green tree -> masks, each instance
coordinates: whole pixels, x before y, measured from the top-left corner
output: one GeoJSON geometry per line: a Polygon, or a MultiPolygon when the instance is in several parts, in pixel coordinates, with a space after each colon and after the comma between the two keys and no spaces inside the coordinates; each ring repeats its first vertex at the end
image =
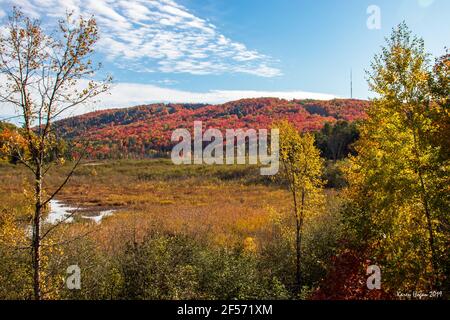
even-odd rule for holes
{"type": "Polygon", "coordinates": [[[354,153],[352,146],[353,143],[358,140],[359,136],[356,124],[341,120],[333,124],[327,122],[321,130],[315,133],[316,145],[320,149],[322,156],[335,162],[344,158],[350,154],[354,153]]]}

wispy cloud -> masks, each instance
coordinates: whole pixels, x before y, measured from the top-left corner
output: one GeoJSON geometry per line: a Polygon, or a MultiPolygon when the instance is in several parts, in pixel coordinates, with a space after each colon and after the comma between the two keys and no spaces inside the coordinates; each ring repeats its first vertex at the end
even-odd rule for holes
{"type": "Polygon", "coordinates": [[[245,44],[231,40],[220,32],[217,27],[192,13],[186,8],[171,0],[119,0],[115,1],[103,0],[0,0],[2,7],[14,5],[21,7],[26,13],[35,17],[40,17],[44,21],[53,21],[57,18],[63,16],[67,10],[72,10],[76,14],[95,15],[100,26],[101,36],[98,48],[109,60],[116,63],[122,68],[145,72],[188,73],[197,75],[212,74],[237,73],[250,74],[263,77],[272,77],[281,75],[281,71],[274,66],[274,59],[257,51],[247,48],[245,44]]]}

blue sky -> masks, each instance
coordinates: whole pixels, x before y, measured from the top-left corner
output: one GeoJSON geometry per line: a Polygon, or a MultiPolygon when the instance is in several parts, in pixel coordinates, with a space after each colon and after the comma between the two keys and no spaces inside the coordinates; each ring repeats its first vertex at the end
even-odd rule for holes
{"type": "Polygon", "coordinates": [[[97,47],[97,58],[104,62],[104,71],[113,74],[115,83],[111,95],[103,97],[97,108],[117,107],[154,102],[221,102],[245,97],[276,96],[287,98],[315,98],[350,97],[349,74],[353,68],[354,97],[366,99],[369,95],[364,70],[369,68],[370,61],[394,26],[405,20],[414,32],[425,39],[427,49],[434,55],[444,54],[444,46],[450,46],[450,1],[442,0],[217,0],[0,0],[0,17],[5,17],[12,4],[20,6],[25,13],[41,19],[46,28],[50,28],[67,9],[83,14],[95,14],[100,27],[101,39],[97,47]],[[367,9],[370,5],[379,6],[381,15],[381,30],[370,30],[366,24],[368,18],[367,9]]]}

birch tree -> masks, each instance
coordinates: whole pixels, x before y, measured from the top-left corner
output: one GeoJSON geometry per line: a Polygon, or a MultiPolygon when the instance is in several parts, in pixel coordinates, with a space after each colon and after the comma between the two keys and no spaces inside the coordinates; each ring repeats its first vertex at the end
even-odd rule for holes
{"type": "Polygon", "coordinates": [[[2,149],[10,152],[32,173],[34,182],[34,211],[32,221],[32,238],[31,249],[33,269],[33,285],[34,299],[38,300],[43,297],[41,273],[41,252],[42,242],[49,232],[42,234],[42,218],[48,204],[61,190],[67,183],[73,174],[81,158],[76,161],[72,169],[58,187],[54,190],[45,190],[44,183],[47,174],[55,163],[53,152],[58,140],[54,128],[55,120],[67,111],[87,103],[100,94],[108,90],[112,78],[108,77],[100,81],[92,80],[101,66],[93,63],[92,58],[94,46],[98,39],[98,31],[96,20],[92,17],[86,20],[82,17],[76,18],[69,12],[64,19],[59,21],[56,31],[52,33],[46,33],[41,26],[39,21],[28,18],[19,9],[14,8],[4,31],[0,35],[0,73],[4,80],[0,86],[0,98],[2,103],[14,106],[23,122],[23,138],[19,145],[12,140],[2,149]]]}
{"type": "Polygon", "coordinates": [[[321,178],[323,170],[323,161],[320,156],[320,152],[314,144],[314,136],[309,133],[305,133],[301,134],[293,125],[286,121],[282,121],[273,125],[280,130],[280,160],[282,163],[282,169],[280,174],[287,183],[292,197],[295,220],[296,225],[295,229],[296,271],[296,286],[298,291],[301,291],[302,279],[301,268],[302,254],[301,250],[302,242],[302,233],[305,219],[308,215],[312,215],[320,203],[322,194],[323,182],[321,178]]]}

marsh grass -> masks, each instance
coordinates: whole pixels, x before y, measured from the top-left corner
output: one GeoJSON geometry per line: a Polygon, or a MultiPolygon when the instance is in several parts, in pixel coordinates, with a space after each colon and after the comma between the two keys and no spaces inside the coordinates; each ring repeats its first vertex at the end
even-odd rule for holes
{"type": "MultiPolygon", "coordinates": [[[[59,200],[71,206],[94,211],[114,209],[114,214],[103,219],[100,225],[76,216],[73,223],[65,224],[55,230],[50,239],[51,245],[61,243],[57,251],[49,252],[49,269],[52,275],[55,297],[64,297],[60,282],[67,264],[80,263],[104,283],[106,292],[98,292],[99,284],[92,279],[84,279],[91,283],[83,294],[68,297],[75,298],[123,298],[124,291],[129,284],[123,282],[126,275],[121,260],[131,248],[146,246],[150,234],[154,244],[181,237],[201,247],[201,255],[219,260],[217,265],[198,255],[194,273],[191,269],[192,265],[178,266],[184,270],[180,276],[196,275],[196,286],[207,286],[195,293],[185,292],[189,288],[184,287],[176,289],[184,292],[181,296],[201,298],[213,297],[220,298],[256,297],[245,291],[247,295],[241,296],[242,291],[220,293],[220,288],[200,278],[207,277],[207,272],[221,272],[220,268],[231,268],[233,263],[242,263],[252,270],[229,271],[230,281],[235,278],[244,283],[255,282],[258,274],[264,275],[264,285],[275,286],[279,289],[275,295],[266,288],[260,294],[269,297],[280,294],[284,297],[292,282],[293,253],[291,201],[290,195],[286,188],[275,181],[260,176],[258,166],[175,166],[166,158],[142,161],[127,160],[83,163],[68,184],[58,196],[59,200]],[[111,278],[118,282],[110,287],[111,278]]],[[[338,207],[334,191],[328,189],[326,209],[311,221],[305,247],[311,286],[320,279],[326,269],[326,262],[333,250],[339,227],[338,207]]],[[[31,215],[29,186],[32,181],[23,167],[0,163],[0,209],[16,218],[25,227],[31,215]]],[[[64,177],[71,167],[70,163],[55,168],[47,180],[47,190],[52,191],[64,177]]],[[[176,291],[170,296],[153,293],[144,297],[176,298],[181,295],[176,291]]],[[[234,291],[242,285],[234,283],[234,291]]],[[[161,263],[166,262],[162,252],[161,263]]]]}

